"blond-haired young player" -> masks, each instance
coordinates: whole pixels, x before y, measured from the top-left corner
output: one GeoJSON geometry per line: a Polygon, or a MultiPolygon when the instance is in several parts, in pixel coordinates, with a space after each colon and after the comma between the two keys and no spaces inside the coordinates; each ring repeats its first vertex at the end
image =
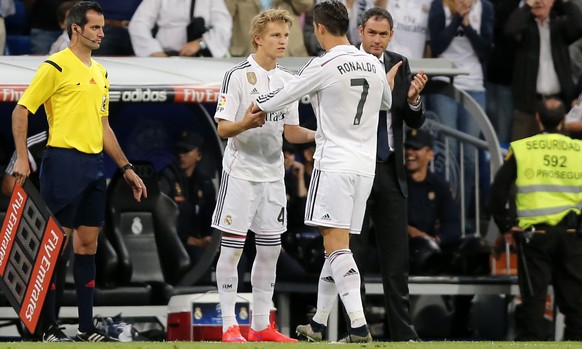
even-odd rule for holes
{"type": "Polygon", "coordinates": [[[241,333],[235,316],[236,288],[238,281],[237,266],[240,259],[248,229],[256,234],[256,255],[251,273],[253,304],[251,327],[248,337],[249,341],[296,342],[296,340],[285,336],[272,327],[269,317],[276,275],[276,266],[281,248],[281,234],[286,231],[287,216],[282,147],[283,134],[290,143],[305,143],[314,141],[314,132],[299,126],[297,102],[277,112],[271,113],[251,112],[254,100],[260,95],[269,93],[283,87],[284,83],[294,77],[291,73],[277,65],[277,60],[286,54],[291,18],[286,10],[267,9],[253,18],[250,32],[256,52],[225,73],[221,89],[215,119],[218,124],[218,132],[221,137],[228,138],[223,160],[223,172],[216,206],[211,226],[222,231],[221,251],[216,268],[216,274],[223,324],[222,342],[246,342],[241,333]]]}

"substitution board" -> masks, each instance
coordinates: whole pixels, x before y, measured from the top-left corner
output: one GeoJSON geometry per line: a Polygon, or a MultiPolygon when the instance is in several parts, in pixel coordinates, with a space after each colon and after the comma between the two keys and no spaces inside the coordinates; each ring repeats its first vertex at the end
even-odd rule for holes
{"type": "Polygon", "coordinates": [[[4,294],[24,324],[31,333],[35,331],[58,259],[65,239],[63,231],[47,208],[45,202],[30,181],[26,181],[22,188],[17,182],[14,188],[0,233],[0,286],[4,294]]]}

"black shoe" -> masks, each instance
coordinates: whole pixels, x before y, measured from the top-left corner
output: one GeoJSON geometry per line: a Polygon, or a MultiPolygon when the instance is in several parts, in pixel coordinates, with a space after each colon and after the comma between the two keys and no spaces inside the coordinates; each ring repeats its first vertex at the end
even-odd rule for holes
{"type": "Polygon", "coordinates": [[[348,335],[338,340],[337,343],[369,343],[373,341],[373,339],[371,335],[367,325],[362,326],[357,328],[350,328],[348,335]]]}
{"type": "Polygon", "coordinates": [[[314,331],[310,323],[306,325],[298,325],[296,329],[296,333],[299,339],[300,338],[305,338],[309,341],[314,342],[319,342],[323,340],[323,336],[322,332],[318,331],[314,331]]]}
{"type": "Polygon", "coordinates": [[[364,336],[360,336],[355,334],[349,334],[346,336],[338,340],[337,343],[370,343],[374,340],[369,332],[364,336]]]}
{"type": "Polygon", "coordinates": [[[118,341],[114,339],[94,328],[91,330],[86,332],[82,332],[78,330],[77,333],[76,337],[77,341],[86,342],[116,342],[118,341]]]}
{"type": "Polygon", "coordinates": [[[66,335],[62,330],[65,327],[59,327],[56,323],[52,323],[43,334],[42,337],[42,341],[45,342],[74,342],[74,340],[73,340],[66,335]]]}
{"type": "Polygon", "coordinates": [[[318,323],[311,319],[309,324],[305,325],[298,325],[296,329],[296,333],[298,338],[313,342],[318,342],[322,341],[326,333],[326,326],[318,323]]]}

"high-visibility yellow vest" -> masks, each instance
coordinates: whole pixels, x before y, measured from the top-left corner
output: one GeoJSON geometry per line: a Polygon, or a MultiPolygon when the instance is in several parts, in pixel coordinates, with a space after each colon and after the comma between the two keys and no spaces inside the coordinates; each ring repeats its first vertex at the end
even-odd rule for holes
{"type": "Polygon", "coordinates": [[[517,165],[517,195],[516,199],[518,222],[520,228],[525,229],[537,224],[557,225],[571,210],[580,215],[582,204],[582,141],[572,139],[564,135],[552,133],[553,134],[541,134],[511,143],[511,150],[514,154],[517,165]]]}

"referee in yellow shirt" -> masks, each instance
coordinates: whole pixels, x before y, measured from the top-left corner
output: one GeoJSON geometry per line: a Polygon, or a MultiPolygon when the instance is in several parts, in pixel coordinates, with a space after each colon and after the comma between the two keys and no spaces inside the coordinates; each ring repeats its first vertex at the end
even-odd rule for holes
{"type": "MultiPolygon", "coordinates": [[[[92,59],[92,51],[98,49],[103,38],[104,16],[99,4],[92,1],[79,1],[71,8],[67,20],[67,29],[70,40],[69,47],[51,56],[41,64],[34,78],[13,111],[12,124],[17,156],[13,171],[19,183],[23,184],[30,172],[26,143],[29,113],[34,114],[40,106],[44,104],[49,126],[48,148],[43,157],[40,175],[40,187],[41,193],[48,206],[63,227],[68,237],[74,228],[73,247],[75,255],[73,270],[78,299],[79,327],[76,337],[77,341],[111,341],[109,337],[95,329],[92,322],[93,294],[95,282],[95,256],[99,231],[104,222],[106,186],[103,164],[103,150],[107,153],[122,170],[125,181],[131,186],[135,200],[140,201],[142,196],[147,198],[147,190],[143,182],[136,174],[121,149],[108,121],[109,83],[105,68],[92,59]]],[[[54,282],[47,296],[43,315],[46,327],[43,331],[43,341],[71,341],[56,324],[54,282]]]]}

